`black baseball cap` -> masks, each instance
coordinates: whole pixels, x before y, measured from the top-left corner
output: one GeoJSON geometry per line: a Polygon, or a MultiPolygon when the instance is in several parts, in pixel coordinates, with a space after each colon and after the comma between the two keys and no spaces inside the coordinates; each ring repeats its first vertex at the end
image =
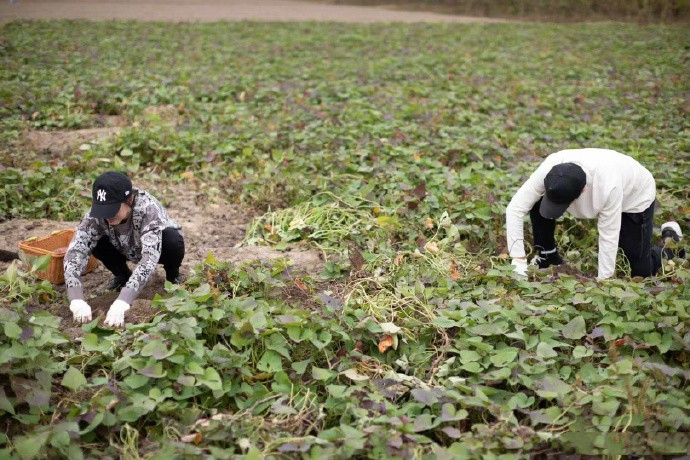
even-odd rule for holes
{"type": "Polygon", "coordinates": [[[579,197],[583,190],[586,184],[586,175],[583,169],[579,166],[573,163],[562,163],[553,167],[546,176],[544,180],[545,193],[540,206],[540,214],[546,218],[555,219],[561,216],[573,201],[579,197]]]}
{"type": "Polygon", "coordinates": [[[92,194],[93,201],[90,213],[90,217],[97,218],[106,219],[114,217],[120,209],[121,203],[127,200],[132,193],[132,182],[126,175],[120,172],[113,171],[109,171],[99,176],[93,183],[92,194]]]}

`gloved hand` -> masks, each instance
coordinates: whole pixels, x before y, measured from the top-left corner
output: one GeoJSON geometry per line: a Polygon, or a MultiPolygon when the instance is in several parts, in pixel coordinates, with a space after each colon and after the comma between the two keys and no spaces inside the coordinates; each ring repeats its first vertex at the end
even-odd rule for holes
{"type": "Polygon", "coordinates": [[[522,278],[527,278],[528,264],[526,258],[513,258],[510,264],[514,266],[514,273],[517,277],[522,278]]]}
{"type": "Polygon", "coordinates": [[[73,318],[75,322],[80,323],[84,323],[88,322],[92,320],[92,311],[90,306],[82,299],[75,299],[70,302],[70,310],[73,314],[73,318]]]}
{"type": "Polygon", "coordinates": [[[124,301],[117,298],[112,304],[106,316],[105,325],[111,327],[120,327],[124,325],[124,314],[131,306],[124,301]]]}

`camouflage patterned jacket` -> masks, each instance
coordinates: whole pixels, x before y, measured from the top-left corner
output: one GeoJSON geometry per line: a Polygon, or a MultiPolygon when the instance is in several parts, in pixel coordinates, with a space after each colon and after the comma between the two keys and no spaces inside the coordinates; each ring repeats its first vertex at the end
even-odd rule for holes
{"type": "Polygon", "coordinates": [[[89,256],[101,237],[107,236],[111,244],[130,261],[138,264],[118,298],[130,304],[136,299],[154,272],[160,257],[162,244],[162,231],[167,228],[182,228],[170,218],[161,203],[146,191],[137,190],[131,217],[124,223],[113,227],[104,219],[92,218],[87,214],[78,226],[64,258],[65,281],[69,300],[84,298],[80,277],[88,261],[89,256]]]}

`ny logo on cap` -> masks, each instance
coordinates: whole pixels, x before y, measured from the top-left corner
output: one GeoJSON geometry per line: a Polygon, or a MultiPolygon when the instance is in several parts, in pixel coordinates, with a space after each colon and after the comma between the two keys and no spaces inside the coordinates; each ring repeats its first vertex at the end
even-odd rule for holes
{"type": "Polygon", "coordinates": [[[97,200],[100,201],[106,201],[106,191],[102,189],[101,189],[97,191],[97,200]]]}

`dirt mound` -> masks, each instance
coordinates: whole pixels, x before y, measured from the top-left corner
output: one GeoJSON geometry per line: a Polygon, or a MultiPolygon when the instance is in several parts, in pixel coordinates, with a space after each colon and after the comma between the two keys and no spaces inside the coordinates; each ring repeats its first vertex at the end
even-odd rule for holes
{"type": "Polygon", "coordinates": [[[44,131],[30,131],[25,134],[21,142],[23,148],[39,153],[47,154],[53,156],[62,156],[72,152],[83,144],[118,134],[126,123],[121,117],[102,117],[101,124],[105,125],[100,127],[76,130],[44,131]]]}

